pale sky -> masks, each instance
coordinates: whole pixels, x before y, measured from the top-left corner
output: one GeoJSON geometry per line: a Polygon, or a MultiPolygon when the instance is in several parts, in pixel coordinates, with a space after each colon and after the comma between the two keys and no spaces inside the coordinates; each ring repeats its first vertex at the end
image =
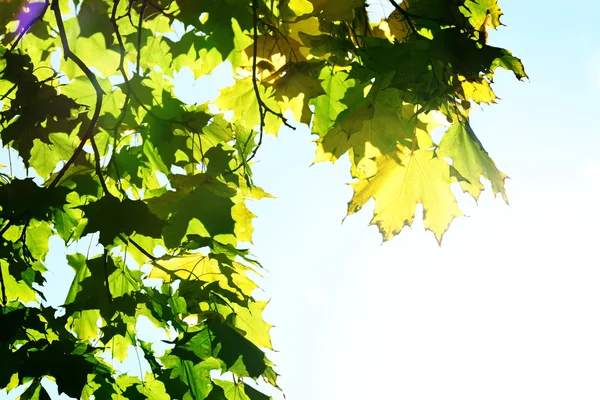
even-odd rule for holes
{"type": "MultiPolygon", "coordinates": [[[[278,137],[266,137],[254,165],[255,183],[278,198],[250,204],[257,216],[253,252],[269,271],[261,283],[266,293],[257,296],[272,299],[264,318],[278,326],[271,331],[277,353],[272,354],[287,400],[375,399],[430,400],[467,400],[600,399],[600,266],[598,244],[600,177],[598,110],[600,103],[600,31],[597,27],[600,4],[593,1],[564,2],[501,0],[506,27],[490,35],[491,44],[506,47],[523,60],[531,81],[520,83],[507,73],[497,74],[495,89],[502,101],[472,114],[473,128],[500,168],[511,177],[507,184],[510,206],[484,192],[478,204],[462,195],[463,210],[470,216],[454,222],[439,248],[433,236],[418,224],[384,245],[375,227],[367,227],[373,205],[342,222],[351,193],[348,161],[311,166],[315,148],[307,129],[283,130],[278,137]]],[[[183,74],[180,78],[189,89],[181,95],[192,102],[211,92],[206,80],[191,86],[183,74]]]]}
{"type": "Polygon", "coordinates": [[[598,228],[600,224],[600,129],[597,122],[600,103],[600,30],[597,23],[600,4],[593,1],[566,2],[501,0],[506,27],[490,35],[491,44],[506,47],[523,60],[531,80],[521,84],[506,72],[497,75],[495,89],[502,101],[472,115],[474,129],[500,168],[512,178],[507,183],[510,206],[484,192],[477,207],[468,199],[462,203],[469,217],[454,222],[439,249],[432,235],[418,225],[383,245],[375,227],[368,227],[370,208],[341,223],[352,192],[349,186],[348,163],[311,165],[314,149],[305,131],[282,132],[279,138],[267,137],[254,168],[257,183],[278,198],[253,204],[257,216],[254,252],[270,271],[263,286],[272,299],[265,316],[278,326],[272,330],[281,385],[289,400],[370,399],[434,400],[447,399],[473,400],[600,399],[600,261],[598,228]]]}

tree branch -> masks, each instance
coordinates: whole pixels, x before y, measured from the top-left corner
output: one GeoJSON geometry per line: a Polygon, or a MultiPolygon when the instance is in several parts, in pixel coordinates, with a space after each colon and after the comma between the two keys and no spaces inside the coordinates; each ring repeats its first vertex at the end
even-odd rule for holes
{"type": "Polygon", "coordinates": [[[253,0],[252,4],[253,18],[253,54],[252,77],[255,94],[259,105],[259,109],[262,108],[261,125],[262,127],[264,124],[264,116],[266,113],[270,113],[282,120],[283,124],[293,130],[297,129],[289,124],[284,116],[280,113],[273,110],[265,104],[259,93],[257,74],[257,65],[258,43],[258,24],[259,20],[258,13],[258,0],[253,0]]]}
{"type": "Polygon", "coordinates": [[[151,260],[151,264],[166,273],[171,276],[177,276],[174,272],[162,266],[158,263],[158,259],[146,250],[134,240],[130,238],[126,238],[123,234],[119,234],[119,238],[125,243],[130,243],[144,255],[151,260]]]}
{"type": "MultiPolygon", "coordinates": [[[[70,49],[64,26],[59,4],[59,0],[53,0],[51,7],[55,16],[59,33],[63,47],[64,59],[70,59],[82,70],[89,80],[94,88],[96,93],[96,102],[93,115],[85,133],[70,159],[64,165],[49,186],[51,188],[56,186],[60,181],[66,172],[74,162],[81,152],[86,142],[93,137],[95,128],[100,115],[104,93],[95,75],[83,61],[76,55],[70,49]]],[[[103,184],[102,174],[99,178],[103,184]]],[[[105,194],[110,195],[110,191],[105,194]]]]}
{"type": "MultiPolygon", "coordinates": [[[[236,167],[226,172],[231,173],[235,172],[252,160],[256,155],[258,150],[262,144],[264,133],[265,117],[267,113],[270,113],[281,119],[284,125],[294,130],[296,129],[288,123],[286,118],[280,113],[274,111],[265,104],[260,94],[258,83],[257,71],[258,43],[258,25],[259,21],[258,12],[258,0],[252,0],[253,24],[253,48],[252,71],[252,80],[254,92],[258,103],[260,120],[259,133],[259,137],[257,145],[253,150],[250,156],[236,167]]],[[[253,135],[249,135],[248,139],[244,142],[244,148],[247,147],[253,135]]]]}

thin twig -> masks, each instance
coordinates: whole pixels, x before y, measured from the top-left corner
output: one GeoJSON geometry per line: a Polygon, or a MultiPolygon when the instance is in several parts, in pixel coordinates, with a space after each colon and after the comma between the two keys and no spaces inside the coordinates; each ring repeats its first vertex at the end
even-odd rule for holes
{"type": "Polygon", "coordinates": [[[124,71],[125,49],[124,44],[120,33],[118,28],[117,19],[116,13],[120,2],[120,0],[115,0],[114,2],[110,20],[116,35],[117,41],[119,45],[119,49],[120,57],[118,69],[124,76],[124,71]]]}
{"type": "Polygon", "coordinates": [[[416,28],[411,19],[410,20],[411,15],[405,10],[394,0],[388,0],[402,16],[407,23],[411,29],[417,36],[418,39],[420,37],[419,36],[416,28]]]}
{"type": "Polygon", "coordinates": [[[18,86],[18,84],[14,84],[5,94],[0,97],[0,101],[6,100],[4,99],[9,96],[18,86]]]}
{"type": "Polygon", "coordinates": [[[107,295],[110,303],[112,303],[113,298],[110,289],[109,282],[108,269],[107,264],[108,256],[108,252],[105,247],[104,252],[104,263],[105,282],[107,291],[107,295]]]}
{"type": "Polygon", "coordinates": [[[12,224],[12,221],[9,219],[6,225],[0,231],[0,237],[2,237],[5,232],[9,229],[12,224]]]}
{"type": "MultiPolygon", "coordinates": [[[[116,139],[117,131],[124,119],[128,103],[132,98],[153,118],[160,122],[162,122],[180,125],[194,133],[202,134],[199,132],[195,132],[194,128],[186,122],[175,119],[168,119],[162,118],[154,114],[152,110],[145,104],[141,101],[132,87],[128,76],[124,66],[125,54],[125,46],[117,22],[116,10],[120,0],[115,0],[110,20],[113,27],[119,48],[120,59],[118,69],[122,76],[127,90],[126,97],[121,115],[114,128],[115,142],[114,141],[113,151],[116,151],[116,139]]],[[[141,62],[139,57],[141,53],[142,27],[144,10],[146,9],[146,2],[144,2],[138,22],[138,34],[137,38],[138,56],[136,59],[136,73],[140,75],[141,62]]],[[[116,168],[116,162],[114,162],[116,168]]]]}
{"type": "Polygon", "coordinates": [[[174,12],[168,12],[165,8],[161,8],[160,6],[153,2],[149,0],[146,0],[147,4],[151,6],[151,7],[155,9],[161,14],[165,16],[171,20],[173,19],[174,12]]]}
{"type": "Polygon", "coordinates": [[[141,56],[141,48],[142,30],[143,18],[145,10],[147,6],[147,0],[144,0],[140,12],[138,24],[137,44],[138,50],[136,58],[136,72],[139,76],[140,74],[141,56]]]}
{"type": "Polygon", "coordinates": [[[273,25],[270,24],[262,19],[259,19],[259,21],[272,30],[276,33],[280,35],[288,45],[289,46],[292,53],[297,62],[299,60],[287,36],[281,32],[281,30],[273,25]]]}
{"type": "Polygon", "coordinates": [[[177,272],[181,271],[190,272],[190,275],[192,275],[198,280],[200,280],[198,276],[194,273],[185,269],[170,270],[164,267],[158,263],[158,258],[157,258],[151,254],[146,250],[139,244],[134,240],[130,238],[126,238],[124,235],[120,234],[119,237],[124,243],[130,243],[136,248],[144,255],[150,259],[152,266],[153,266],[159,269],[172,277],[178,277],[177,272]]]}
{"type": "Polygon", "coordinates": [[[102,173],[100,159],[100,154],[95,140],[93,136],[91,136],[90,139],[91,145],[94,153],[95,163],[95,169],[97,174],[100,181],[101,186],[104,190],[105,194],[111,196],[111,194],[109,191],[102,173]]]}
{"type": "Polygon", "coordinates": [[[7,299],[5,285],[2,269],[0,267],[0,284],[2,299],[2,305],[3,307],[7,305],[7,299]]]}
{"type": "MultiPolygon", "coordinates": [[[[282,114],[274,112],[264,103],[261,97],[258,85],[257,70],[258,40],[258,24],[259,20],[258,15],[258,7],[257,0],[253,0],[252,4],[253,18],[253,48],[252,71],[252,80],[254,92],[257,100],[260,118],[259,133],[259,139],[257,145],[253,150],[250,156],[236,167],[226,172],[229,173],[233,173],[240,169],[241,167],[247,165],[255,157],[257,152],[261,145],[264,134],[265,116],[268,111],[275,115],[280,117],[285,125],[295,129],[295,128],[288,124],[287,121],[282,114]]],[[[246,149],[253,135],[249,135],[242,148],[246,149]]]]}
{"type": "MultiPolygon", "coordinates": [[[[54,13],[63,48],[64,60],[70,59],[83,71],[96,91],[96,102],[94,112],[86,131],[74,153],[59,172],[49,186],[51,188],[56,186],[60,181],[66,172],[75,161],[83,149],[86,142],[94,135],[94,131],[100,115],[104,93],[95,75],[83,61],[76,55],[70,49],[64,26],[59,4],[59,0],[53,0],[51,7],[54,13]]],[[[103,183],[103,178],[101,174],[99,178],[103,183]]],[[[111,193],[107,192],[108,196],[111,193]]]]}
{"type": "MultiPolygon", "coordinates": [[[[293,130],[297,129],[289,124],[286,118],[280,112],[276,112],[266,105],[260,95],[258,87],[257,70],[258,39],[258,24],[259,20],[258,13],[258,0],[253,0],[252,4],[253,18],[253,34],[254,38],[253,49],[253,78],[253,84],[256,97],[259,104],[259,108],[262,108],[264,114],[269,113],[279,118],[283,123],[286,126],[293,130]]],[[[264,121],[264,115],[263,118],[264,121]]]]}

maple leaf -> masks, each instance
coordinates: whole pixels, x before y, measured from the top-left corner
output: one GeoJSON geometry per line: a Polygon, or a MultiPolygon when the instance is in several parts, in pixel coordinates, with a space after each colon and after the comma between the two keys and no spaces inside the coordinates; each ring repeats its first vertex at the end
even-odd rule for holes
{"type": "Polygon", "coordinates": [[[417,150],[413,152],[406,148],[399,146],[396,153],[376,158],[377,172],[373,177],[361,179],[351,184],[354,191],[353,197],[348,206],[348,215],[358,212],[371,197],[375,200],[374,214],[371,224],[377,225],[385,241],[400,233],[405,226],[410,226],[413,222],[416,209],[418,204],[423,204],[423,221],[425,229],[432,231],[439,243],[454,218],[463,215],[454,196],[450,190],[451,177],[448,163],[441,159],[434,156],[434,152],[430,150],[417,150]]]}
{"type": "Polygon", "coordinates": [[[460,9],[465,13],[473,27],[479,30],[486,26],[494,29],[501,25],[500,18],[503,14],[503,13],[498,5],[498,0],[465,0],[463,8],[460,9]]]}
{"type": "Polygon", "coordinates": [[[358,84],[355,79],[350,78],[347,71],[340,71],[330,67],[324,67],[319,76],[325,94],[319,96],[309,103],[315,107],[314,118],[312,122],[312,131],[321,136],[325,135],[334,124],[339,114],[349,107],[344,102],[347,93],[358,84]]]}
{"type": "MultiPolygon", "coordinates": [[[[249,76],[248,78],[237,80],[234,85],[221,91],[221,94],[214,103],[221,111],[234,111],[234,115],[231,122],[251,129],[260,124],[259,103],[254,88],[252,80],[249,76]]],[[[280,109],[274,97],[273,91],[270,85],[261,84],[258,88],[261,99],[269,108],[275,112],[279,113],[280,109]]],[[[276,135],[282,124],[281,118],[268,112],[265,117],[265,132],[276,135]]]]}
{"type": "Polygon", "coordinates": [[[309,0],[313,6],[313,14],[321,18],[334,21],[348,20],[352,20],[354,16],[353,10],[357,8],[364,7],[366,2],[365,0],[309,0]]]}
{"type": "Polygon", "coordinates": [[[358,109],[351,113],[339,123],[323,137],[317,141],[317,152],[316,161],[336,160],[349,150],[353,149],[357,165],[363,158],[372,158],[393,151],[396,147],[397,143],[401,141],[405,144],[413,137],[413,130],[409,128],[407,121],[403,120],[401,114],[403,106],[399,89],[388,88],[376,94],[373,98],[358,109]]]}
{"type": "Polygon", "coordinates": [[[505,190],[504,183],[507,176],[496,168],[494,161],[491,159],[476,136],[468,122],[464,123],[457,123],[451,126],[445,133],[437,151],[438,158],[451,158],[453,162],[452,165],[466,180],[460,181],[461,187],[477,200],[484,187],[481,181],[481,177],[488,179],[492,185],[492,190],[494,194],[501,194],[505,202],[508,202],[505,190]]]}
{"type": "Polygon", "coordinates": [[[130,235],[135,232],[152,237],[160,237],[162,227],[165,223],[150,211],[145,203],[140,201],[133,201],[128,199],[120,200],[111,196],[106,196],[97,201],[80,207],[88,221],[83,233],[84,234],[96,232],[100,232],[100,243],[107,245],[112,243],[114,239],[121,234],[130,235]],[[119,225],[114,222],[119,220],[119,225]]]}
{"type": "Polygon", "coordinates": [[[293,64],[285,75],[275,82],[273,88],[275,92],[275,96],[283,113],[287,110],[291,110],[295,120],[305,124],[309,124],[312,114],[309,105],[310,101],[315,98],[324,93],[321,83],[317,78],[311,75],[311,69],[316,68],[309,64],[293,64]]]}

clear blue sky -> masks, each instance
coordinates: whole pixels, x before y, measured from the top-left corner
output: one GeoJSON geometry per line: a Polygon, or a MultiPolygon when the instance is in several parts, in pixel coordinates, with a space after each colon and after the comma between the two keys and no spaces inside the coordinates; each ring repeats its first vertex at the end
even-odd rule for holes
{"type": "MultiPolygon", "coordinates": [[[[473,114],[474,129],[500,168],[508,174],[509,207],[484,192],[478,204],[461,196],[463,208],[470,217],[455,221],[440,247],[419,223],[383,246],[375,227],[367,227],[371,210],[367,207],[341,224],[350,195],[348,161],[310,166],[315,151],[308,130],[282,131],[279,137],[266,137],[254,167],[256,183],[278,198],[250,204],[256,215],[254,252],[269,271],[262,282],[266,297],[273,298],[264,316],[278,326],[271,331],[278,353],[272,355],[288,400],[372,399],[435,400],[459,399],[464,400],[599,399],[600,395],[600,260],[598,239],[600,180],[598,109],[600,105],[600,3],[592,1],[567,2],[501,0],[506,27],[490,35],[491,44],[505,47],[523,59],[531,80],[521,84],[506,72],[497,75],[495,89],[502,101],[473,114]]],[[[191,86],[183,74],[180,79],[188,89],[180,94],[193,102],[207,95],[207,80],[191,86]]]]}

